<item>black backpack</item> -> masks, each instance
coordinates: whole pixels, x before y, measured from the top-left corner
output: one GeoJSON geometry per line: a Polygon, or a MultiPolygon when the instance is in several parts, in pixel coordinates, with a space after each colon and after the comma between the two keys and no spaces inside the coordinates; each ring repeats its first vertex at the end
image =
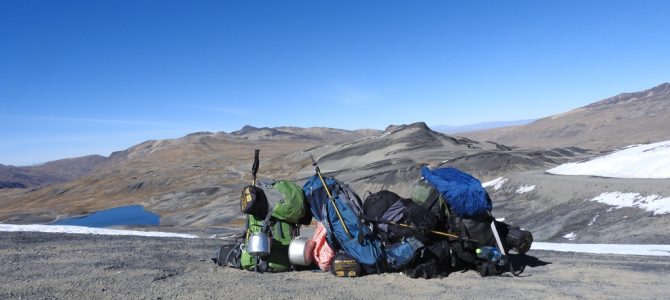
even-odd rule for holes
{"type": "Polygon", "coordinates": [[[496,221],[490,213],[473,217],[463,218],[453,216],[452,222],[456,224],[457,230],[461,236],[466,237],[465,242],[461,242],[458,250],[453,252],[464,266],[473,268],[479,272],[481,276],[493,276],[500,275],[508,271],[516,276],[522,273],[524,269],[515,270],[509,255],[509,250],[514,250],[520,254],[524,254],[530,249],[533,239],[532,233],[527,231],[500,221],[496,221]],[[477,257],[473,255],[477,249],[486,246],[491,246],[496,248],[506,255],[505,262],[501,265],[491,261],[477,257]],[[503,249],[501,249],[495,235],[491,223],[494,224],[503,249]]]}
{"type": "Polygon", "coordinates": [[[374,224],[376,231],[384,240],[388,244],[399,242],[408,237],[415,237],[425,243],[431,239],[430,231],[436,228],[438,224],[438,218],[429,210],[421,206],[414,203],[409,199],[405,199],[392,192],[385,190],[375,193],[371,193],[366,197],[363,207],[366,218],[374,224]]]}
{"type": "Polygon", "coordinates": [[[242,246],[244,239],[243,233],[241,236],[236,238],[235,244],[224,244],[216,251],[211,259],[213,263],[217,264],[218,266],[235,268],[237,269],[241,269],[241,262],[242,246]]]}
{"type": "Polygon", "coordinates": [[[440,224],[451,232],[459,235],[461,240],[452,240],[450,244],[450,252],[451,266],[455,266],[476,269],[482,276],[499,275],[506,271],[504,266],[498,266],[493,263],[478,258],[475,253],[477,248],[485,246],[499,247],[491,226],[491,222],[495,222],[496,228],[506,254],[511,248],[522,254],[529,250],[533,239],[530,232],[509,225],[505,223],[496,221],[489,211],[485,213],[472,216],[460,216],[453,212],[449,203],[432,184],[420,178],[413,188],[412,195],[412,200],[429,209],[440,218],[440,224]]]}
{"type": "Polygon", "coordinates": [[[446,276],[458,266],[456,258],[453,254],[451,247],[452,244],[458,244],[450,241],[447,238],[435,237],[423,246],[425,247],[416,255],[412,264],[407,265],[402,272],[407,276],[411,278],[423,278],[427,279],[446,276]]]}

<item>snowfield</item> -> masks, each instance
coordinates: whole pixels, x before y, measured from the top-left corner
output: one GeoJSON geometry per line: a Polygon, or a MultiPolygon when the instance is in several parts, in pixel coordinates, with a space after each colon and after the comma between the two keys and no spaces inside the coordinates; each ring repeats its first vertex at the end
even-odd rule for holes
{"type": "Polygon", "coordinates": [[[558,175],[579,175],[596,176],[620,178],[670,178],[670,141],[659,142],[659,143],[635,145],[627,147],[607,155],[596,158],[588,161],[564,164],[551,169],[546,172],[558,175]]]}
{"type": "Polygon", "coordinates": [[[643,196],[638,193],[606,192],[595,197],[590,200],[614,206],[615,209],[626,207],[637,207],[654,213],[654,215],[666,214],[670,213],[670,197],[664,198],[658,195],[643,196]]]}
{"type": "MultiPolygon", "coordinates": [[[[572,175],[595,176],[618,178],[658,179],[670,178],[670,140],[658,143],[633,145],[603,156],[598,157],[588,161],[564,164],[546,171],[547,173],[559,175],[572,175]]],[[[625,207],[635,207],[652,212],[656,215],[666,214],[670,213],[670,197],[655,194],[645,195],[639,193],[614,191],[602,193],[589,200],[613,206],[612,209],[617,209],[625,207]]]]}
{"type": "Polygon", "coordinates": [[[198,238],[198,236],[189,234],[184,234],[150,231],[143,231],[123,230],[100,228],[64,225],[17,225],[0,223],[0,231],[15,232],[34,232],[57,233],[85,234],[106,235],[142,236],[151,237],[166,237],[189,238],[198,238]]]}
{"type": "MultiPolygon", "coordinates": [[[[533,250],[547,250],[567,252],[612,254],[633,255],[658,256],[670,256],[670,245],[646,245],[624,244],[582,244],[533,242],[532,247],[533,250]]],[[[120,230],[77,226],[55,225],[17,225],[0,223],[0,231],[17,232],[34,232],[57,233],[86,234],[104,235],[127,236],[166,237],[191,238],[199,238],[195,235],[163,232],[147,231],[120,230]]],[[[575,237],[574,232],[563,237],[569,239],[575,237]]]]}
{"type": "Polygon", "coordinates": [[[531,249],[536,250],[546,250],[566,252],[592,253],[595,254],[610,254],[633,255],[656,256],[670,256],[670,245],[658,245],[650,244],[646,245],[634,244],[583,244],[561,243],[554,243],[534,242],[531,249]]]}

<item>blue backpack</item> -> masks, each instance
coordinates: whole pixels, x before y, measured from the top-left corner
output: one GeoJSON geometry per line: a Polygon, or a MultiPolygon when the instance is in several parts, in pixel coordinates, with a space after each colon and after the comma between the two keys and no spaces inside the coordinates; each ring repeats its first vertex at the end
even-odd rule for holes
{"type": "Polygon", "coordinates": [[[363,221],[362,217],[363,213],[362,202],[356,193],[347,185],[341,183],[333,178],[324,178],[333,197],[332,201],[328,196],[319,177],[315,175],[308,179],[303,188],[306,198],[310,205],[313,216],[323,224],[327,232],[327,243],[335,250],[342,250],[354,258],[368,272],[379,272],[383,269],[386,258],[382,246],[382,242],[363,221]]]}
{"type": "Polygon", "coordinates": [[[435,187],[443,197],[453,212],[460,217],[470,217],[488,213],[492,208],[492,204],[488,194],[482,186],[480,181],[471,175],[451,167],[443,168],[432,170],[427,167],[422,167],[421,173],[425,180],[435,187]]]}

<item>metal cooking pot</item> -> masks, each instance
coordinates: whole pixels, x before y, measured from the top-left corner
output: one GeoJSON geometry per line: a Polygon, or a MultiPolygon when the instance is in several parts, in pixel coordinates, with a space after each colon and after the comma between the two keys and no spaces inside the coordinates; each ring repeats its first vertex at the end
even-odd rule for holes
{"type": "Polygon", "coordinates": [[[289,253],[289,260],[292,265],[303,266],[308,266],[312,264],[313,260],[313,252],[315,247],[315,243],[312,239],[303,237],[296,237],[290,242],[288,251],[289,253]]]}
{"type": "Polygon", "coordinates": [[[253,256],[262,256],[260,257],[266,256],[270,254],[270,247],[271,241],[270,237],[266,234],[262,232],[258,232],[252,234],[249,238],[246,245],[248,253],[253,256]]]}

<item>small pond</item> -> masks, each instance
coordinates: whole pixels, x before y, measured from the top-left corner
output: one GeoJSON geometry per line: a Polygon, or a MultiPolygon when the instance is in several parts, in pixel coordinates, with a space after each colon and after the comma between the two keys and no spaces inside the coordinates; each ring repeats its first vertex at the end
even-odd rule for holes
{"type": "Polygon", "coordinates": [[[156,214],[145,210],[143,206],[139,205],[130,205],[98,211],[88,215],[80,217],[75,217],[61,220],[51,223],[51,225],[71,225],[93,227],[106,227],[120,225],[159,225],[160,216],[156,214]]]}

